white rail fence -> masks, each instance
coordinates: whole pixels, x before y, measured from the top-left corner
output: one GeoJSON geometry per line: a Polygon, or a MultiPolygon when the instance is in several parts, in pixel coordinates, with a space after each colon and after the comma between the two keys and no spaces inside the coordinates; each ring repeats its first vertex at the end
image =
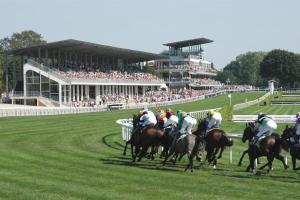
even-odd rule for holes
{"type": "Polygon", "coordinates": [[[75,114],[91,112],[101,112],[106,110],[106,108],[95,108],[91,107],[83,108],[75,108],[73,107],[71,108],[31,108],[5,109],[1,109],[0,112],[0,117],[4,117],[21,116],[34,116],[53,115],[58,115],[71,114],[75,114]]]}
{"type": "Polygon", "coordinates": [[[270,92],[267,93],[261,97],[259,97],[259,98],[252,101],[247,102],[238,104],[236,104],[233,106],[233,110],[237,110],[249,107],[250,106],[257,104],[263,101],[268,97],[270,96],[270,92]]]}
{"type": "MultiPolygon", "coordinates": [[[[295,115],[269,115],[275,122],[280,123],[295,123],[296,117],[295,119],[295,115]]],[[[232,117],[232,121],[237,122],[253,122],[257,119],[257,115],[233,115],[232,117]]]]}

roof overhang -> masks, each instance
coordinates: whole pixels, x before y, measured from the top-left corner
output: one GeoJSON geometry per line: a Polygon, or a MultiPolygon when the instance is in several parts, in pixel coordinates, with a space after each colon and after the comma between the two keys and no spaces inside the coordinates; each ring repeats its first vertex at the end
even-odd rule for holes
{"type": "Polygon", "coordinates": [[[137,62],[154,60],[158,59],[165,58],[165,56],[158,54],[145,52],[143,51],[139,51],[128,49],[115,47],[82,41],[71,39],[65,40],[38,45],[27,47],[25,48],[13,49],[7,52],[10,54],[21,56],[25,56],[29,55],[38,57],[39,49],[41,57],[45,57],[46,51],[47,49],[48,55],[55,54],[57,55],[58,52],[68,52],[89,53],[87,54],[103,57],[116,57],[122,59],[126,59],[132,61],[137,61],[137,62]]]}
{"type": "Polygon", "coordinates": [[[163,44],[166,46],[172,47],[175,48],[181,48],[191,46],[204,44],[213,42],[214,41],[203,37],[202,38],[198,38],[186,40],[174,42],[163,44]]]}

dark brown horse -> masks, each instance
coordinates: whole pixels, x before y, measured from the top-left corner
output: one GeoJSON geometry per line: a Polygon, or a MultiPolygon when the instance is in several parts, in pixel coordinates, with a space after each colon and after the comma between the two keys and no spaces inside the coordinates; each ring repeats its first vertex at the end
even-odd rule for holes
{"type": "Polygon", "coordinates": [[[205,149],[207,153],[205,161],[207,160],[210,163],[208,164],[213,163],[215,169],[217,163],[217,159],[222,156],[223,151],[226,146],[231,146],[233,145],[233,141],[232,141],[228,138],[223,130],[216,128],[215,128],[210,131],[204,136],[206,124],[205,119],[204,119],[200,121],[199,121],[197,130],[193,133],[197,136],[196,143],[192,152],[189,156],[189,163],[185,169],[186,171],[189,167],[193,172],[193,160],[197,152],[198,145],[203,141],[205,144],[205,149]],[[220,149],[221,149],[220,155],[217,158],[217,155],[220,149]]]}
{"type": "Polygon", "coordinates": [[[149,126],[145,128],[140,128],[138,125],[140,117],[140,115],[134,115],[133,120],[133,131],[130,140],[126,143],[123,154],[125,155],[126,153],[127,145],[131,143],[131,150],[133,162],[135,162],[137,157],[138,157],[138,161],[141,161],[142,157],[146,156],[149,146],[152,149],[150,155],[153,160],[154,156],[154,153],[158,151],[157,150],[163,138],[164,132],[157,127],[151,126],[149,126]],[[135,147],[135,151],[133,153],[133,147],[135,147]]]}
{"type": "MultiPolygon", "coordinates": [[[[242,141],[244,144],[247,140],[248,142],[248,147],[243,153],[239,161],[238,166],[241,166],[242,164],[242,163],[244,157],[248,152],[249,147],[254,136],[254,134],[252,138],[245,137],[247,136],[245,134],[244,136],[243,134],[242,141]]],[[[254,129],[254,125],[255,126],[253,122],[249,123],[246,123],[246,129],[249,129],[250,131],[254,129]]],[[[257,158],[257,162],[259,165],[259,158],[257,158]]]]}
{"type": "MultiPolygon", "coordinates": [[[[261,169],[262,169],[267,166],[268,166],[268,172],[272,169],[272,165],[274,158],[278,159],[279,160],[283,163],[285,169],[289,168],[288,167],[284,161],[284,157],[280,155],[283,145],[283,141],[279,136],[278,134],[274,133],[270,136],[268,136],[264,138],[259,141],[259,148],[257,145],[251,144],[248,149],[249,162],[250,162],[246,170],[248,172],[252,169],[255,176],[257,173],[255,167],[255,160],[260,157],[265,156],[267,157],[268,163],[260,168],[261,169]]],[[[254,137],[256,132],[252,129],[254,128],[249,128],[249,126],[246,126],[246,127],[243,134],[243,138],[248,140],[254,137]]]]}
{"type": "Polygon", "coordinates": [[[300,167],[296,167],[296,162],[297,158],[299,161],[300,157],[300,145],[299,143],[295,144],[292,140],[292,139],[295,135],[295,129],[293,127],[288,127],[287,125],[281,137],[286,142],[289,147],[290,154],[292,158],[293,170],[299,170],[300,168],[300,167]]]}

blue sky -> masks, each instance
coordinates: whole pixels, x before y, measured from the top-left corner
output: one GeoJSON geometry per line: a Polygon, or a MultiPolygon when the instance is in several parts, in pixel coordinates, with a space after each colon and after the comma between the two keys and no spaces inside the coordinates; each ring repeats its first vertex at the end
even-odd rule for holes
{"type": "Polygon", "coordinates": [[[215,42],[203,46],[205,51],[204,57],[208,60],[214,62],[216,67],[223,67],[240,54],[249,51],[268,51],[275,48],[288,50],[300,53],[300,1],[296,0],[213,0],[206,1],[198,0],[121,0],[51,0],[46,1],[38,0],[0,0],[0,22],[1,26],[0,37],[10,36],[13,32],[18,32],[31,29],[42,34],[48,42],[70,38],[103,44],[158,53],[165,49],[163,43],[199,37],[207,37],[215,42]]]}

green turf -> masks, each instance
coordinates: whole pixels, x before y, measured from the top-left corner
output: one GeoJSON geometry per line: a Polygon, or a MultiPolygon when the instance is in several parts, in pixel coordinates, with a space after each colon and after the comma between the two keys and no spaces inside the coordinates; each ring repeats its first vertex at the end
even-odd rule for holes
{"type": "Polygon", "coordinates": [[[252,106],[247,108],[235,111],[234,110],[234,114],[240,114],[244,115],[249,114],[249,115],[253,114],[257,114],[261,112],[263,112],[270,115],[294,115],[298,112],[300,111],[300,105],[272,105],[262,106],[257,104],[257,105],[252,106]]]}
{"type": "MultiPolygon", "coordinates": [[[[130,110],[74,115],[56,116],[0,118],[0,199],[119,199],[231,199],[299,199],[300,174],[290,170],[283,170],[281,165],[278,161],[274,162],[274,170],[269,174],[264,174],[260,177],[254,177],[250,174],[244,172],[247,158],[244,162],[244,166],[240,167],[236,166],[238,158],[247,146],[236,140],[233,148],[234,152],[234,163],[229,165],[228,156],[228,150],[225,150],[223,158],[220,160],[217,171],[207,166],[203,169],[198,169],[193,173],[183,171],[186,159],[174,166],[170,164],[163,168],[159,160],[151,161],[145,159],[140,163],[132,164],[129,155],[122,157],[122,152],[124,143],[121,139],[119,126],[114,123],[117,119],[130,117],[134,111],[130,110]]],[[[226,95],[199,102],[175,106],[187,111],[200,110],[204,108],[217,107],[228,104],[226,95]]],[[[224,129],[229,132],[241,132],[244,125],[224,122],[224,129]]],[[[233,94],[233,102],[243,102],[245,97],[250,99],[253,94],[233,94]]]]}

